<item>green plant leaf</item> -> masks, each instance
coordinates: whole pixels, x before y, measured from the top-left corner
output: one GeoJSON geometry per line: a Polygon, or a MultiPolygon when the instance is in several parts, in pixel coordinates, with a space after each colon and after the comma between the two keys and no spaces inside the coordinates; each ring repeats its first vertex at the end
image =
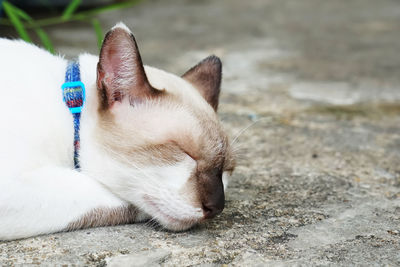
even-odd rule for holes
{"type": "Polygon", "coordinates": [[[6,1],[3,2],[3,7],[5,12],[13,25],[17,32],[21,38],[22,39],[28,42],[32,42],[26,30],[24,25],[20,19],[19,9],[14,6],[6,1]]]}
{"type": "Polygon", "coordinates": [[[27,13],[20,9],[14,6],[14,10],[17,15],[21,18],[29,22],[32,22],[33,20],[27,13]]]}
{"type": "Polygon", "coordinates": [[[92,21],[91,21],[96,34],[98,47],[100,50],[103,40],[103,33],[101,25],[98,19],[97,18],[93,18],[92,21]]]}
{"type": "MultiPolygon", "coordinates": [[[[116,9],[120,9],[132,6],[138,4],[144,0],[129,0],[123,2],[117,3],[102,7],[96,8],[89,10],[71,14],[68,20],[69,21],[83,20],[87,20],[98,14],[108,11],[116,9]]],[[[35,20],[35,26],[42,27],[64,23],[65,21],[62,17],[51,17],[35,20]]],[[[0,25],[11,26],[14,24],[9,22],[10,20],[0,18],[0,25]]],[[[26,28],[34,28],[34,25],[27,25],[26,28]]]]}
{"type": "Polygon", "coordinates": [[[25,20],[31,25],[33,26],[35,31],[42,43],[45,48],[50,52],[54,54],[54,48],[52,43],[48,36],[45,32],[44,30],[37,26],[35,22],[27,13],[20,9],[14,6],[12,10],[13,10],[14,14],[15,14],[19,17],[25,20]]]}
{"type": "Polygon", "coordinates": [[[81,4],[81,0],[72,0],[69,4],[65,9],[62,15],[62,18],[64,21],[69,20],[75,11],[79,6],[81,4]]]}
{"type": "Polygon", "coordinates": [[[40,28],[35,28],[35,31],[38,36],[40,39],[43,45],[47,50],[53,54],[55,53],[53,44],[52,43],[48,36],[45,32],[45,31],[40,28]]]}

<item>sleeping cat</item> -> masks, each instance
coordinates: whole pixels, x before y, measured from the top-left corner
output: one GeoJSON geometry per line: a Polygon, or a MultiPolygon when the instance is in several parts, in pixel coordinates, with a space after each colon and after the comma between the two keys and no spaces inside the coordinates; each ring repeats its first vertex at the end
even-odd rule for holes
{"type": "Polygon", "coordinates": [[[80,80],[85,88],[83,104],[78,125],[66,104],[61,88],[68,64],[66,60],[24,42],[0,39],[0,89],[1,95],[0,114],[0,240],[9,240],[43,234],[91,227],[123,224],[147,220],[154,220],[167,229],[181,231],[220,213],[224,206],[224,192],[225,178],[234,170],[234,160],[227,137],[218,121],[216,113],[220,89],[221,73],[221,61],[215,56],[208,57],[179,77],[155,68],[143,65],[134,36],[124,24],[119,23],[106,34],[99,57],[86,54],[80,55],[77,61],[80,80]]]}

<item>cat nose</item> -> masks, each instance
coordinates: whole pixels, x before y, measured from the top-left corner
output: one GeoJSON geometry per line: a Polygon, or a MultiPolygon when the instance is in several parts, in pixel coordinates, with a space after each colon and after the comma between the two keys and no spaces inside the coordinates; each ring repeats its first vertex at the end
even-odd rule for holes
{"type": "Polygon", "coordinates": [[[224,204],[225,200],[224,198],[224,194],[222,193],[216,198],[211,199],[211,201],[207,201],[202,204],[203,212],[205,220],[206,219],[210,219],[221,213],[224,208],[224,204]]]}
{"type": "Polygon", "coordinates": [[[203,204],[203,210],[204,218],[206,219],[210,219],[221,213],[224,207],[212,206],[207,206],[203,204]]]}
{"type": "Polygon", "coordinates": [[[202,208],[203,210],[203,214],[205,219],[209,219],[214,217],[218,214],[222,212],[225,202],[224,190],[222,180],[222,171],[217,168],[211,170],[200,175],[199,183],[200,187],[202,208]]]}

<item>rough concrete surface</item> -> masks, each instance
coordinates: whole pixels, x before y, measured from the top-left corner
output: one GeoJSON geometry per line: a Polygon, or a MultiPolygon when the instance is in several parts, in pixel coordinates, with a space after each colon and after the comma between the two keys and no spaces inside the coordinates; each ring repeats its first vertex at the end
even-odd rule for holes
{"type": "MultiPolygon", "coordinates": [[[[100,17],[102,24],[108,28],[121,19],[133,29],[146,64],[153,65],[179,74],[212,52],[221,57],[224,64],[224,76],[219,115],[232,139],[241,132],[236,142],[238,165],[227,190],[226,209],[216,218],[187,232],[173,233],[141,224],[83,230],[0,243],[0,265],[24,265],[28,264],[94,266],[177,266],[207,266],[234,265],[238,266],[333,265],[375,265],[400,266],[400,3],[396,0],[301,0],[276,0],[162,1],[147,1],[127,10],[109,12],[100,17]],[[250,129],[240,131],[252,123],[250,129]]],[[[69,24],[60,28],[50,28],[50,33],[59,51],[71,57],[82,51],[97,52],[95,37],[89,24],[69,24]]]]}

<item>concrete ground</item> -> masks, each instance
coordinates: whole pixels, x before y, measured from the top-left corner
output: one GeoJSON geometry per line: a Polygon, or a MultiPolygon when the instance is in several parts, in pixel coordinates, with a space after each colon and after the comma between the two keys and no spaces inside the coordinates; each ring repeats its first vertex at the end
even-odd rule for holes
{"type": "MultiPolygon", "coordinates": [[[[121,19],[132,28],[139,42],[144,62],[179,74],[204,57],[213,53],[221,57],[224,64],[224,76],[219,114],[232,139],[244,128],[255,123],[237,138],[238,165],[227,191],[227,203],[224,212],[213,220],[186,232],[172,233],[141,224],[83,230],[0,243],[0,265],[23,265],[28,264],[94,266],[185,266],[344,265],[375,265],[400,266],[400,3],[396,0],[301,0],[274,0],[164,1],[145,1],[131,9],[110,12],[100,17],[102,24],[109,27],[121,19]]],[[[60,52],[72,57],[83,51],[97,52],[95,37],[89,24],[70,24],[59,28],[50,28],[50,34],[60,52]]]]}

